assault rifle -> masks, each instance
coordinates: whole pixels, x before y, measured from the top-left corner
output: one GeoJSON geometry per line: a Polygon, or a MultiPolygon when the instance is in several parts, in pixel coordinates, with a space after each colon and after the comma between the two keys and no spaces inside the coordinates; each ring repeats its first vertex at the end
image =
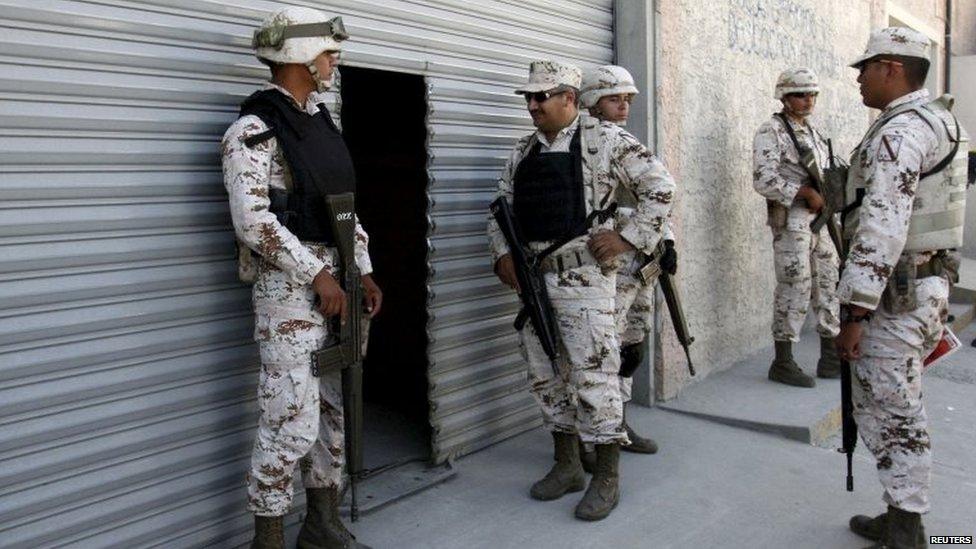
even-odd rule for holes
{"type": "Polygon", "coordinates": [[[645,285],[652,284],[656,276],[662,290],[675,333],[686,354],[690,375],[695,377],[696,373],[690,355],[690,345],[694,342],[694,338],[690,335],[687,323],[673,276],[661,268],[660,261],[665,251],[663,239],[657,246],[654,253],[646,264],[638,270],[637,275],[645,285]]]}
{"type": "Polygon", "coordinates": [[[329,370],[340,370],[342,374],[342,396],[343,400],[346,459],[351,494],[350,517],[352,521],[358,521],[358,510],[356,486],[363,473],[362,443],[363,409],[362,387],[363,293],[360,274],[355,261],[354,245],[356,224],[353,192],[325,196],[325,201],[330,224],[337,246],[342,275],[340,283],[346,295],[348,316],[343,323],[339,316],[334,319],[332,328],[322,348],[312,353],[312,372],[316,377],[329,370]]]}
{"type": "MultiPolygon", "coordinates": [[[[842,426],[842,447],[837,450],[846,454],[847,469],[846,484],[847,491],[853,491],[853,466],[852,462],[857,440],[857,425],[853,416],[852,387],[852,375],[850,362],[839,356],[841,369],[841,404],[842,426]]],[[[832,142],[828,140],[829,167],[828,174],[832,172],[839,175],[844,169],[836,165],[832,147],[832,142]]],[[[835,241],[840,258],[840,268],[842,272],[845,260],[846,262],[847,250],[843,245],[843,241],[838,237],[835,241]]]]}
{"type": "Polygon", "coordinates": [[[500,197],[490,204],[490,210],[507,244],[514,264],[522,307],[515,320],[514,327],[520,332],[529,320],[544,350],[550,360],[555,376],[560,377],[557,361],[559,357],[558,336],[558,328],[548,294],[541,265],[542,254],[534,254],[527,245],[516,222],[511,206],[504,197],[500,197]]]}

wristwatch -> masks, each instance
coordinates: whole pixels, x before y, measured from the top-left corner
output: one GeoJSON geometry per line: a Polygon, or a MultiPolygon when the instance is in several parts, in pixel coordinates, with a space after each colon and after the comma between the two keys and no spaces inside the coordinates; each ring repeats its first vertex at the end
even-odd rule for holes
{"type": "Polygon", "coordinates": [[[855,317],[852,312],[850,307],[842,307],[841,312],[841,323],[858,323],[868,321],[870,320],[873,314],[873,311],[868,311],[862,315],[855,317]]]}

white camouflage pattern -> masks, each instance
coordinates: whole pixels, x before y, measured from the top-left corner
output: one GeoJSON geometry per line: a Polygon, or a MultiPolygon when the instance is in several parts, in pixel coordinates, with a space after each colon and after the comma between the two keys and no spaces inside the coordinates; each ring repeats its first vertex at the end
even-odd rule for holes
{"type": "MultiPolygon", "coordinates": [[[[841,303],[858,305],[875,311],[861,341],[862,358],[851,363],[858,382],[854,394],[855,414],[862,440],[875,456],[886,502],[907,511],[925,513],[929,508],[930,475],[932,459],[921,387],[921,362],[940,339],[947,314],[948,282],[939,276],[915,280],[917,307],[909,312],[893,314],[878,303],[895,265],[904,254],[905,260],[921,265],[931,257],[931,252],[903,254],[920,173],[938,163],[940,159],[938,138],[923,118],[910,112],[895,117],[878,131],[872,126],[867,135],[875,135],[860,144],[851,161],[849,186],[865,186],[863,205],[851,215],[856,219],[844,229],[851,241],[838,292],[841,303]]],[[[930,98],[925,89],[907,94],[888,105],[879,120],[891,109],[910,102],[925,104],[930,98]]]]}
{"type": "Polygon", "coordinates": [[[849,65],[856,68],[861,64],[870,59],[879,55],[896,55],[929,59],[930,40],[924,34],[906,27],[889,27],[873,31],[870,36],[864,53],[849,65]]]}
{"type": "MultiPolygon", "coordinates": [[[[810,224],[815,217],[796,196],[801,186],[809,181],[809,176],[799,161],[799,155],[782,122],[778,117],[771,117],[756,133],[753,144],[754,162],[753,186],[768,202],[769,223],[773,236],[774,266],[777,282],[774,294],[774,308],[771,328],[774,340],[797,342],[811,301],[816,315],[818,333],[826,338],[836,336],[839,331],[839,304],[836,291],[838,278],[839,258],[825,227],[816,235],[810,230],[810,224]]],[[[809,124],[800,125],[789,120],[799,142],[814,151],[818,163],[823,169],[829,161],[825,139],[809,124]]]]}
{"type": "MultiPolygon", "coordinates": [[[[306,487],[340,486],[344,457],[342,406],[339,374],[333,371],[318,378],[311,376],[311,352],[320,348],[328,332],[328,323],[315,308],[315,295],[310,282],[321,269],[326,268],[336,276],[338,256],[335,249],[301,242],[283,226],[269,210],[269,188],[285,189],[288,184],[283,156],[275,138],[249,148],[244,143],[245,138],[265,132],[267,127],[257,116],[244,116],[229,127],[222,140],[224,183],[229,195],[232,218],[237,238],[258,254],[258,275],[253,288],[255,312],[255,338],[261,354],[261,369],[258,387],[258,402],[261,414],[248,477],[248,510],[259,515],[279,516],[287,513],[291,505],[293,472],[297,463],[301,463],[303,483],[306,487]]],[[[364,275],[372,272],[367,249],[368,236],[356,222],[356,263],[364,275]]],[[[310,115],[318,112],[314,93],[304,107],[310,115]]],[[[276,88],[290,97],[284,89],[276,88]]]]}
{"type": "MultiPolygon", "coordinates": [[[[542,410],[545,424],[549,430],[577,434],[584,442],[600,444],[613,443],[630,444],[622,427],[622,406],[619,371],[620,360],[615,318],[617,260],[612,267],[602,268],[589,265],[546,275],[547,287],[561,333],[563,357],[560,377],[554,376],[549,360],[529,324],[520,334],[520,345],[529,367],[531,390],[542,410]]],[[[664,166],[634,137],[618,126],[581,114],[578,120],[562,131],[551,145],[540,132],[524,137],[516,146],[500,178],[497,195],[511,201],[514,170],[537,138],[543,141],[543,151],[568,150],[570,138],[577,125],[597,124],[598,140],[594,157],[587,156],[586,130],[583,134],[583,180],[588,213],[614,194],[617,185],[622,184],[634,191],[639,201],[632,223],[621,231],[622,236],[640,250],[651,252],[659,241],[673,201],[674,183],[664,166]]],[[[494,219],[489,217],[488,232],[493,264],[509,251],[494,219]]],[[[585,234],[562,247],[560,253],[585,249],[588,238],[585,234]]],[[[614,229],[615,219],[591,227],[590,232],[614,229]]],[[[542,250],[549,242],[537,242],[530,245],[536,250],[542,250]]]]}
{"type": "Polygon", "coordinates": [[[790,93],[819,93],[820,91],[817,75],[812,69],[806,68],[799,68],[783,71],[779,76],[774,91],[774,99],[781,99],[786,95],[790,93]]]}
{"type": "Polygon", "coordinates": [[[514,91],[517,94],[547,91],[563,85],[579,89],[581,85],[582,75],[581,69],[576,66],[552,60],[543,60],[530,62],[528,82],[514,91]]]}

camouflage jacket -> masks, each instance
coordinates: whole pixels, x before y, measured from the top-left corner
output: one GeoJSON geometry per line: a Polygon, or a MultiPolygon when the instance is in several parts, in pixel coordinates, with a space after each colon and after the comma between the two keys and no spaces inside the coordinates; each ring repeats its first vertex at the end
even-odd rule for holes
{"type": "MultiPolygon", "coordinates": [[[[267,131],[267,126],[258,116],[250,115],[239,118],[230,126],[223,136],[221,148],[225,188],[228,193],[233,224],[237,238],[262,257],[286,273],[297,284],[308,284],[322,268],[334,273],[336,256],[332,253],[322,260],[282,225],[270,211],[269,188],[287,189],[287,169],[282,152],[274,137],[252,147],[245,146],[244,140],[267,131]]],[[[357,265],[363,275],[371,273],[372,268],[368,252],[368,236],[357,220],[355,253],[357,265]]],[[[324,101],[319,94],[312,92],[303,109],[310,114],[316,114],[319,110],[316,103],[324,101]]],[[[269,83],[268,86],[276,89],[294,101],[293,97],[284,89],[269,83]]]]}
{"type": "MultiPolygon", "coordinates": [[[[863,141],[854,152],[851,162],[848,186],[865,186],[865,195],[853,221],[848,221],[845,231],[849,251],[838,287],[838,295],[841,303],[861,306],[872,310],[876,308],[889,278],[902,253],[906,241],[920,172],[933,168],[940,160],[938,138],[927,122],[913,111],[895,117],[889,121],[870,139],[863,141]]],[[[876,121],[875,126],[891,109],[909,102],[921,105],[929,101],[929,91],[922,89],[903,96],[889,104],[876,121]]],[[[920,264],[931,258],[932,252],[913,253],[912,262],[920,264]]],[[[875,133],[876,128],[872,125],[866,135],[875,133]]]]}
{"type": "MultiPolygon", "coordinates": [[[[639,250],[650,255],[661,238],[673,203],[675,188],[674,180],[659,160],[633,136],[616,124],[601,121],[581,113],[577,120],[561,131],[550,148],[543,147],[541,152],[568,150],[570,139],[577,126],[597,123],[595,134],[599,136],[593,157],[587,154],[589,143],[585,142],[587,131],[582,135],[584,195],[587,213],[610,203],[618,185],[622,184],[638,197],[638,205],[630,223],[621,229],[620,235],[639,250]]],[[[512,201],[514,172],[537,139],[548,146],[544,135],[539,131],[521,138],[510,155],[499,180],[496,196],[512,201]]],[[[493,264],[502,256],[508,253],[508,247],[494,219],[489,215],[487,231],[493,264]]],[[[589,237],[584,234],[568,243],[561,249],[568,251],[585,247],[589,237]]],[[[602,224],[594,223],[590,230],[590,234],[598,230],[614,230],[616,221],[612,215],[602,224]]],[[[546,247],[549,243],[531,243],[536,251],[546,247]]]]}
{"type": "MultiPolygon", "coordinates": [[[[753,188],[766,199],[788,208],[787,227],[791,230],[809,230],[809,225],[815,215],[808,210],[803,203],[794,200],[801,186],[809,182],[809,176],[799,161],[799,155],[781,119],[775,115],[760,126],[753,139],[753,188]]],[[[808,121],[801,125],[788,118],[790,124],[799,142],[813,150],[819,166],[824,169],[828,162],[828,151],[825,139],[808,121]]]]}

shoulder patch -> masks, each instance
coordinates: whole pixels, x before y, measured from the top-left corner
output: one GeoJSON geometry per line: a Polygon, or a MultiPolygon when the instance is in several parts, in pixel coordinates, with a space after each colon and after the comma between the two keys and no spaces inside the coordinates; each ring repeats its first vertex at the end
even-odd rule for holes
{"type": "Polygon", "coordinates": [[[897,161],[899,151],[903,138],[903,136],[887,134],[881,136],[876,157],[877,160],[881,162],[892,162],[897,161]]]}

